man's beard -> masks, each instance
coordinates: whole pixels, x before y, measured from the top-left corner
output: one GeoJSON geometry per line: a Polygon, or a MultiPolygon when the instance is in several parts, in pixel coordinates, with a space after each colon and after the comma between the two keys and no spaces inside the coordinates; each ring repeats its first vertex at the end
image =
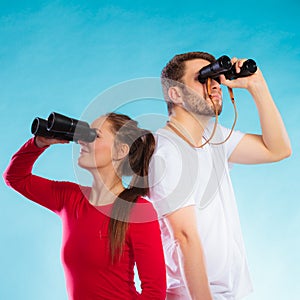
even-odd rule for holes
{"type": "Polygon", "coordinates": [[[197,94],[192,90],[189,88],[183,85],[182,90],[184,98],[184,108],[190,112],[200,115],[212,117],[216,117],[216,113],[215,109],[217,109],[217,114],[220,115],[222,111],[222,104],[218,104],[213,105],[213,100],[208,100],[211,101],[211,105],[209,105],[208,101],[203,97],[197,94]]]}

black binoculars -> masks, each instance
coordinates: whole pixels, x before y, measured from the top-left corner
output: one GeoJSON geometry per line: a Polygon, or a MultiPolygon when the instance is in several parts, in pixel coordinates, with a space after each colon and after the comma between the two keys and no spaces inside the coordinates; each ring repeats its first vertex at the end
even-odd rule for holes
{"type": "Polygon", "coordinates": [[[36,136],[41,136],[49,138],[53,138],[77,142],[80,140],[89,143],[94,141],[97,135],[96,129],[90,127],[88,123],[86,122],[74,119],[52,111],[47,120],[37,117],[33,121],[31,127],[31,133],[36,136]]]}
{"type": "Polygon", "coordinates": [[[251,59],[246,60],[243,64],[239,73],[236,73],[235,64],[232,65],[230,58],[225,55],[219,58],[214,62],[200,69],[198,77],[198,81],[204,84],[207,78],[211,78],[219,82],[219,76],[224,73],[225,78],[231,80],[242,77],[246,77],[251,75],[255,73],[257,69],[257,66],[255,61],[251,59]]]}

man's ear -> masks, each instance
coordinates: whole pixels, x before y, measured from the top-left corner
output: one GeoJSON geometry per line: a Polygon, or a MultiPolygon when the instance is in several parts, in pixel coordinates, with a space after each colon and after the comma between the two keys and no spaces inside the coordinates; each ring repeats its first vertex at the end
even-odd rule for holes
{"type": "Polygon", "coordinates": [[[121,144],[120,144],[116,146],[116,150],[114,152],[114,160],[121,160],[125,158],[128,154],[130,149],[129,145],[128,145],[124,143],[123,143],[121,144]]]}
{"type": "Polygon", "coordinates": [[[171,99],[173,103],[178,105],[179,104],[183,104],[183,100],[182,93],[181,89],[177,86],[173,86],[169,88],[168,93],[169,98],[171,99]]]}

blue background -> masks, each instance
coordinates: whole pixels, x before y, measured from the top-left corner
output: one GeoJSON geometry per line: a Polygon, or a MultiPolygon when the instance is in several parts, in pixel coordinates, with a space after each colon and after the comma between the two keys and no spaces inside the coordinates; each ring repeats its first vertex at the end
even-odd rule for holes
{"type": "MultiPolygon", "coordinates": [[[[299,2],[290,0],[278,2],[263,0],[256,3],[237,1],[186,1],[178,3],[169,0],[163,1],[28,1],[0,1],[0,132],[2,140],[0,168],[2,174],[12,154],[30,137],[30,124],[35,116],[47,117],[52,110],[79,118],[94,98],[106,90],[125,81],[145,77],[159,77],[161,69],[172,56],[178,53],[197,50],[210,52],[217,57],[223,55],[254,58],[264,73],[272,94],[285,122],[293,147],[293,156],[279,163],[251,166],[235,166],[231,173],[236,192],[250,269],[254,285],[254,293],[246,299],[264,300],[299,299],[300,289],[299,262],[300,245],[299,236],[300,215],[299,204],[299,127],[299,95],[300,45],[299,2]]],[[[64,277],[60,259],[61,227],[60,219],[49,211],[32,203],[4,185],[1,180],[0,225],[0,299],[61,300],[67,299],[64,277]]],[[[73,154],[71,145],[57,145],[49,149],[39,160],[35,168],[39,175],[60,180],[76,180],[73,167],[73,154]]],[[[256,108],[246,91],[235,90],[239,116],[236,128],[246,132],[260,133],[260,128],[256,108]]],[[[231,107],[225,103],[224,115],[220,118],[224,124],[230,126],[232,121],[231,107]]],[[[166,114],[165,105],[154,108],[161,114],[166,114]]],[[[138,113],[134,108],[130,110],[133,116],[138,113]]],[[[103,113],[99,108],[99,115],[103,113]]]]}

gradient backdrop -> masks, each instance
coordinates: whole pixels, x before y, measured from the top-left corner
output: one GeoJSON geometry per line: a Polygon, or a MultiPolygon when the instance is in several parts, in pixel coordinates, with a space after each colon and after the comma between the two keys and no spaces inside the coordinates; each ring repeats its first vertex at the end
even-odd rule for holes
{"type": "MultiPolygon", "coordinates": [[[[254,58],[262,70],[284,120],[292,142],[293,154],[289,159],[274,164],[251,166],[235,166],[231,172],[237,196],[247,253],[254,286],[254,293],[246,299],[253,300],[299,300],[300,289],[299,262],[300,244],[299,237],[300,213],[299,194],[299,144],[300,138],[298,121],[300,112],[299,91],[300,50],[299,2],[290,0],[278,2],[263,0],[254,2],[230,1],[186,1],[178,4],[174,1],[53,1],[25,0],[21,1],[0,1],[0,134],[2,142],[0,168],[2,174],[12,154],[30,137],[30,125],[35,116],[47,117],[50,112],[55,111],[79,118],[86,109],[101,93],[129,80],[146,77],[159,77],[160,71],[168,60],[175,54],[195,50],[209,51],[217,57],[223,55],[254,58]]],[[[4,185],[1,179],[0,227],[0,300],[66,300],[65,280],[60,260],[61,226],[60,219],[49,211],[32,203],[4,185]]],[[[73,147],[69,145],[57,145],[48,150],[39,160],[35,168],[37,174],[59,180],[77,180],[73,166],[73,147]]],[[[236,128],[243,131],[256,133],[260,132],[256,107],[246,91],[235,90],[239,116],[236,128]]],[[[226,91],[224,95],[225,107],[221,120],[227,127],[231,125],[233,115],[226,91]]],[[[148,103],[141,110],[166,116],[166,110],[163,102],[148,103]]],[[[131,105],[126,112],[134,116],[140,114],[140,105],[131,105]]],[[[106,105],[99,109],[99,115],[105,112],[106,105]]]]}

